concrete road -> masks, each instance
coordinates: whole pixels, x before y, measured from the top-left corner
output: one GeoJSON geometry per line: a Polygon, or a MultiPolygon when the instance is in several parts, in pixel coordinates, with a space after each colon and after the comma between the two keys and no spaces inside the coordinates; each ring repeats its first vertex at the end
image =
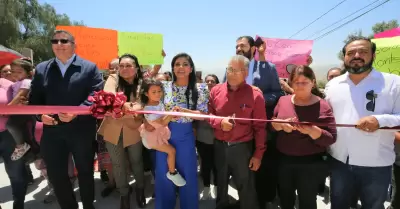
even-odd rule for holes
{"type": "MultiPolygon", "coordinates": [[[[32,169],[35,179],[35,183],[29,187],[27,196],[26,197],[25,209],[59,209],[58,204],[55,202],[48,204],[44,204],[43,200],[45,196],[48,191],[46,188],[46,181],[38,175],[41,175],[32,164],[32,169]]],[[[96,173],[95,177],[96,187],[96,200],[95,207],[98,209],[115,209],[119,208],[119,201],[117,192],[112,193],[109,197],[103,199],[100,195],[100,192],[104,187],[103,183],[101,182],[99,177],[99,173],[96,173]]],[[[12,199],[10,183],[5,171],[3,163],[0,160],[0,204],[3,209],[12,209],[12,199]]],[[[146,193],[148,204],[147,209],[154,209],[154,199],[151,198],[152,192],[151,175],[146,178],[148,190],[146,193]]],[[[330,207],[328,196],[326,193],[325,197],[318,196],[318,209],[329,209],[330,207]]],[[[205,200],[200,202],[200,209],[215,209],[215,200],[205,200]]],[[[237,193],[234,188],[230,187],[229,192],[230,196],[234,199],[238,199],[237,193]]],[[[78,198],[79,200],[79,190],[76,186],[75,189],[78,198]]],[[[132,203],[132,208],[137,208],[133,198],[132,203]]],[[[280,207],[274,206],[267,209],[276,209],[280,207]]],[[[180,208],[178,204],[176,208],[180,208]]],[[[200,180],[198,185],[201,185],[200,180]]],[[[81,203],[79,207],[82,207],[81,203]]],[[[134,180],[132,182],[134,185],[134,180]]]]}

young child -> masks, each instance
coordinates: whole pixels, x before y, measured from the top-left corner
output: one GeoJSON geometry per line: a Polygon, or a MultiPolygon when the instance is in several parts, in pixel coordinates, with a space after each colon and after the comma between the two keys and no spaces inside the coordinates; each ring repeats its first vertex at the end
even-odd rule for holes
{"type": "MultiPolygon", "coordinates": [[[[151,132],[146,131],[143,124],[139,129],[141,134],[142,140],[144,146],[149,149],[153,149],[167,154],[167,161],[169,172],[166,174],[168,179],[169,179],[177,186],[183,186],[187,183],[183,178],[177,171],[175,167],[176,151],[174,147],[168,143],[171,133],[167,126],[173,116],[164,116],[156,114],[144,114],[145,117],[148,123],[149,123],[156,129],[151,132]]],[[[143,85],[141,94],[140,99],[144,106],[144,110],[153,111],[164,111],[164,107],[161,101],[164,93],[163,92],[162,84],[160,81],[150,80],[146,80],[143,85]]]]}
{"type": "MultiPolygon", "coordinates": [[[[32,116],[24,115],[11,115],[8,120],[7,125],[6,124],[7,129],[13,137],[16,143],[16,147],[11,157],[12,160],[15,161],[19,159],[25,155],[31,147],[26,141],[33,137],[31,135],[31,130],[28,124],[34,125],[32,120],[33,118],[32,116]]],[[[27,98],[29,93],[31,81],[33,74],[33,67],[31,63],[25,60],[21,59],[15,59],[11,64],[11,72],[13,77],[17,80],[12,86],[12,90],[13,100],[7,105],[21,105],[21,98],[27,98]]]]}

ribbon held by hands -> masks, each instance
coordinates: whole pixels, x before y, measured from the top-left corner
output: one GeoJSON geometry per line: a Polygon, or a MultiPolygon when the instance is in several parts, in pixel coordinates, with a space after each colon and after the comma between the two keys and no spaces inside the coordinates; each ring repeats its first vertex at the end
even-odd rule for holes
{"type": "MultiPolygon", "coordinates": [[[[180,112],[158,111],[146,111],[142,110],[134,111],[124,111],[123,107],[127,99],[123,92],[118,92],[115,94],[103,91],[100,91],[89,97],[89,101],[93,102],[93,105],[89,107],[87,106],[38,106],[30,105],[28,106],[0,105],[0,115],[26,115],[49,114],[68,113],[78,115],[91,115],[94,117],[101,119],[106,115],[110,115],[115,118],[119,118],[126,114],[153,114],[177,116],[178,117],[209,118],[223,119],[227,117],[221,116],[188,113],[180,112]]],[[[283,123],[287,123],[295,125],[313,125],[323,127],[356,127],[356,124],[344,124],[322,123],[291,121],[244,118],[235,118],[235,120],[252,121],[283,123]]],[[[395,127],[383,127],[379,129],[400,131],[400,126],[395,127]]]]}

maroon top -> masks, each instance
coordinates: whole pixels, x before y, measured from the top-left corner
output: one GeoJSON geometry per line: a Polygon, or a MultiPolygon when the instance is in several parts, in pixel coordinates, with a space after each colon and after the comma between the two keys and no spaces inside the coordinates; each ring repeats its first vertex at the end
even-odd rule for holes
{"type": "MultiPolygon", "coordinates": [[[[234,113],[236,118],[266,119],[266,115],[265,102],[261,91],[253,88],[250,85],[243,83],[236,91],[228,90],[228,83],[226,81],[225,83],[216,85],[210,92],[209,104],[208,110],[210,114],[218,116],[232,116],[234,113]]],[[[219,140],[233,142],[246,142],[255,139],[255,151],[253,156],[261,160],[266,148],[265,141],[266,143],[266,122],[255,121],[235,120],[235,127],[229,132],[222,131],[221,124],[222,119],[209,119],[209,121],[214,130],[215,137],[219,140]]]]}
{"type": "MultiPolygon", "coordinates": [[[[294,131],[291,133],[287,133],[282,130],[278,132],[277,141],[277,149],[283,154],[291,156],[303,156],[316,154],[325,152],[327,147],[336,141],[336,127],[320,127],[322,130],[322,136],[314,141],[309,135],[303,134],[298,131],[294,131]]],[[[274,117],[281,119],[285,119],[297,117],[299,121],[304,122],[334,123],[335,121],[332,110],[328,103],[322,99],[320,101],[308,106],[302,106],[294,105],[291,100],[292,95],[288,95],[280,98],[278,103],[274,110],[274,117]]]]}

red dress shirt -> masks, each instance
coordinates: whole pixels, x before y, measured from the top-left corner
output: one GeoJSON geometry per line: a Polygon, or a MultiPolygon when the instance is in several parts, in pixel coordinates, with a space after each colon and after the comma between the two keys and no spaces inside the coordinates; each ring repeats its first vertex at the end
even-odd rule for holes
{"type": "MultiPolygon", "coordinates": [[[[219,84],[212,88],[210,94],[208,111],[211,115],[231,117],[234,113],[236,118],[266,119],[266,114],[265,103],[262,92],[245,83],[244,83],[235,91],[228,89],[228,85],[227,82],[219,84]]],[[[253,156],[261,160],[266,148],[266,122],[238,120],[234,120],[235,124],[233,130],[226,132],[221,129],[221,123],[222,119],[209,119],[209,122],[214,129],[214,133],[217,140],[228,142],[246,142],[255,139],[255,151],[253,156]]]]}

